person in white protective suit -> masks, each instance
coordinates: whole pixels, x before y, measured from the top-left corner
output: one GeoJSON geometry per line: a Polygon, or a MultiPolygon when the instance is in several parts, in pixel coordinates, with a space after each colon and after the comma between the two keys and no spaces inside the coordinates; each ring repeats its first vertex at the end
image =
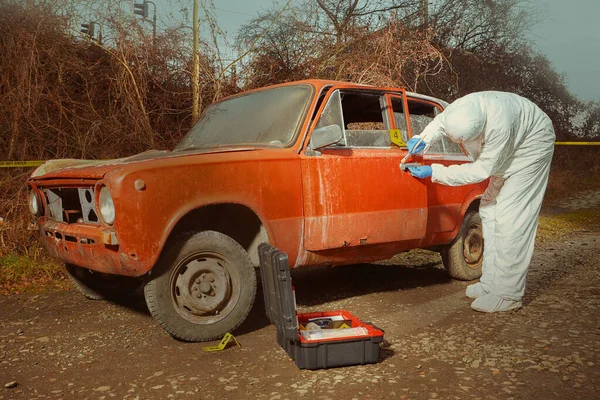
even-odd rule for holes
{"type": "Polygon", "coordinates": [[[490,178],[489,184],[481,199],[480,208],[484,245],[481,282],[466,287],[466,295],[474,300],[471,306],[474,310],[485,312],[499,312],[520,308],[525,289],[526,275],[533,253],[539,213],[546,188],[554,149],[555,134],[550,118],[531,101],[512,93],[490,91],[469,94],[453,102],[428,125],[421,134],[411,138],[408,143],[409,152],[414,153],[425,150],[444,135],[456,142],[461,143],[473,161],[466,164],[445,166],[439,164],[408,168],[414,177],[423,178],[431,176],[432,182],[454,186],[477,183],[490,178]],[[422,136],[423,142],[416,146],[422,136]]]}

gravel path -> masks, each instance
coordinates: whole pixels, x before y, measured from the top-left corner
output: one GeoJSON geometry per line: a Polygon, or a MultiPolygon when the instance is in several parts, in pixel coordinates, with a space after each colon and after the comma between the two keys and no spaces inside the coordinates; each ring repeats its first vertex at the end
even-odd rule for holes
{"type": "Polygon", "coordinates": [[[595,208],[600,208],[600,190],[594,189],[588,189],[590,190],[585,190],[563,199],[555,199],[552,201],[548,202],[547,206],[558,209],[554,211],[571,211],[595,208]]]}
{"type": "Polygon", "coordinates": [[[540,398],[598,399],[600,390],[600,232],[577,232],[565,238],[547,239],[538,244],[529,276],[524,309],[494,316],[472,312],[463,291],[467,283],[448,280],[436,253],[413,251],[396,257],[388,263],[299,271],[294,275],[298,304],[302,311],[347,309],[364,319],[373,321],[387,332],[379,364],[318,371],[299,370],[275,341],[275,328],[267,323],[260,297],[247,322],[236,335],[243,347],[212,353],[203,352],[201,344],[180,343],[167,336],[150,317],[142,299],[137,298],[123,304],[86,300],[75,291],[0,297],[0,399],[40,399],[44,398],[85,399],[165,399],[169,398],[208,399],[238,398],[281,399],[509,399],[540,398]]]}

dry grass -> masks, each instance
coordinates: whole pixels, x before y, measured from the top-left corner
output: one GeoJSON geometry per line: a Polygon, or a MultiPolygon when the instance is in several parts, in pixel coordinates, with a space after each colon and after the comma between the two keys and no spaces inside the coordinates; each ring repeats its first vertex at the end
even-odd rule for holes
{"type": "Polygon", "coordinates": [[[37,292],[51,288],[67,288],[68,284],[63,265],[50,257],[40,243],[37,231],[28,229],[32,221],[26,202],[26,180],[30,170],[24,170],[0,171],[0,216],[2,220],[0,224],[0,294],[12,294],[37,292]]]}
{"type": "Polygon", "coordinates": [[[71,286],[66,278],[63,265],[48,257],[42,257],[38,259],[12,254],[0,256],[0,294],[9,294],[34,293],[54,288],[65,289],[71,286]]]}
{"type": "MultiPolygon", "coordinates": [[[[552,210],[552,203],[561,200],[576,197],[577,193],[590,190],[600,190],[600,177],[598,173],[585,168],[579,169],[568,169],[560,168],[555,165],[551,173],[545,197],[545,203],[548,209],[552,210]]],[[[580,231],[600,231],[600,213],[598,209],[586,209],[572,212],[540,216],[539,220],[538,237],[541,241],[563,237],[571,232],[580,231]]],[[[593,160],[584,160],[578,161],[591,163],[596,162],[593,160]]]]}
{"type": "Polygon", "coordinates": [[[549,240],[554,240],[562,238],[574,232],[584,232],[589,231],[596,232],[600,232],[600,212],[596,209],[587,209],[563,214],[540,216],[537,235],[537,239],[542,242],[549,240]]]}

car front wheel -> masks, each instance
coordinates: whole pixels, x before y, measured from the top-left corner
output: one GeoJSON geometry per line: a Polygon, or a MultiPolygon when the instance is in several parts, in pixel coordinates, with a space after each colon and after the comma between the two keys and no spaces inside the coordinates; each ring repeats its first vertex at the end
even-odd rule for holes
{"type": "Polygon", "coordinates": [[[175,238],[152,271],[144,290],[146,302],[150,312],[169,334],[181,340],[194,342],[215,340],[238,327],[246,318],[252,307],[256,293],[256,275],[251,261],[245,250],[231,237],[215,231],[206,231],[197,233],[186,233],[175,238]]]}
{"type": "Polygon", "coordinates": [[[477,211],[469,211],[465,216],[461,227],[457,236],[453,242],[443,248],[441,252],[443,263],[450,276],[455,279],[468,281],[480,278],[482,273],[482,267],[484,244],[481,219],[477,211]]]}

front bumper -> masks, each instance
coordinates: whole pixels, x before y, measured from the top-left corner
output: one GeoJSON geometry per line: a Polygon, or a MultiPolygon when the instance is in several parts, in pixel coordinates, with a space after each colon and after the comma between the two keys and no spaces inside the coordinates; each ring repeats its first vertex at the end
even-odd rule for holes
{"type": "Polygon", "coordinates": [[[52,256],[68,263],[100,272],[128,276],[139,276],[145,273],[149,268],[140,261],[136,254],[130,254],[120,251],[121,246],[118,242],[118,237],[114,231],[101,225],[70,224],[49,220],[41,217],[38,222],[40,237],[43,244],[52,256]]]}

